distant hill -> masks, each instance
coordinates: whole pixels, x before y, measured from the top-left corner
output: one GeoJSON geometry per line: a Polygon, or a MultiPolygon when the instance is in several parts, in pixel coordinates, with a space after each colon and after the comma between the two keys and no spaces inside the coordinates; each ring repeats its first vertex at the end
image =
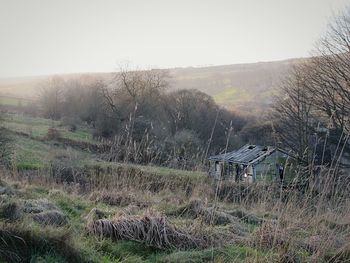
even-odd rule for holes
{"type": "MultiPolygon", "coordinates": [[[[282,61],[253,63],[203,67],[198,68],[194,67],[168,69],[171,76],[171,86],[170,90],[187,89],[197,89],[211,95],[217,103],[229,109],[241,112],[251,113],[255,114],[267,108],[271,102],[274,92],[278,87],[282,78],[287,74],[292,64],[300,62],[300,58],[282,61]]],[[[33,97],[38,93],[39,85],[47,76],[40,76],[36,77],[28,77],[18,78],[0,79],[0,95],[4,96],[25,98],[28,97],[33,97]]],[[[62,76],[66,78],[70,78],[82,75],[93,75],[107,79],[111,78],[112,73],[88,73],[84,74],[67,74],[62,76]]]]}
{"type": "Polygon", "coordinates": [[[301,58],[281,61],[271,62],[264,62],[245,64],[239,64],[219,66],[215,66],[200,68],[180,68],[170,70],[173,77],[172,88],[179,89],[187,89],[194,88],[202,91],[212,96],[218,104],[230,109],[242,112],[248,112],[252,113],[267,108],[271,102],[273,95],[278,88],[284,76],[286,76],[292,65],[301,61],[301,58]]]}

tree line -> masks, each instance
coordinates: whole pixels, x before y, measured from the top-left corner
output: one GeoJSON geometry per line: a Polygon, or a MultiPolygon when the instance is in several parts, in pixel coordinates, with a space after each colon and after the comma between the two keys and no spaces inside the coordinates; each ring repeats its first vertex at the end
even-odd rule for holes
{"type": "Polygon", "coordinates": [[[116,150],[108,155],[111,160],[127,159],[128,161],[147,162],[151,161],[174,166],[193,166],[205,160],[208,155],[219,152],[226,148],[236,147],[242,143],[241,136],[237,136],[247,123],[248,119],[218,106],[211,96],[194,89],[179,90],[168,92],[169,76],[166,70],[130,70],[126,68],[121,68],[110,81],[103,80],[94,77],[84,76],[78,78],[66,79],[58,76],[48,79],[42,86],[39,97],[40,112],[42,116],[55,120],[61,120],[73,130],[80,124],[84,123],[93,128],[95,137],[101,140],[113,142],[116,150]]]}

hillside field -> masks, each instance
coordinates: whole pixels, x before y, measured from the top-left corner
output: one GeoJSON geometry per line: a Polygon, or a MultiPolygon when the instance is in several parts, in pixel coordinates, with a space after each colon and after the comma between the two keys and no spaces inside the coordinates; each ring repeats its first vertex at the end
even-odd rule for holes
{"type": "Polygon", "coordinates": [[[344,262],[350,259],[349,236],[350,216],[348,196],[328,196],[325,191],[316,188],[305,195],[291,189],[284,189],[275,183],[249,185],[218,181],[208,178],[206,171],[186,171],[148,165],[141,165],[106,161],[96,148],[101,143],[92,136],[92,130],[81,124],[74,132],[61,122],[12,113],[2,115],[1,125],[2,133],[6,135],[6,152],[2,154],[0,191],[0,259],[7,262],[242,262],[344,262]],[[58,132],[52,138],[52,127],[58,132]]]}

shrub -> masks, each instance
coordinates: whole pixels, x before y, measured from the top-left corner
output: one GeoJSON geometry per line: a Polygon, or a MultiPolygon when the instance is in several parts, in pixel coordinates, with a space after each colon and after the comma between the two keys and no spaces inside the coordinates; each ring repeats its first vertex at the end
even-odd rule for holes
{"type": "Polygon", "coordinates": [[[78,126],[80,122],[80,120],[78,118],[74,117],[66,117],[62,118],[62,121],[61,121],[64,126],[68,126],[69,131],[74,132],[76,131],[78,126]]]}
{"type": "Polygon", "coordinates": [[[58,130],[55,128],[51,127],[50,129],[49,127],[46,137],[46,139],[51,140],[55,140],[61,137],[61,135],[59,131],[60,130],[58,130]]]}

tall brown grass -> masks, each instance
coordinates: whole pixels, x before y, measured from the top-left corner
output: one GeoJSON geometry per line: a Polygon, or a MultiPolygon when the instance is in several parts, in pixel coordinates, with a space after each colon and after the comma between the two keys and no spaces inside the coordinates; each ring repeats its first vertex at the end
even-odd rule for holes
{"type": "MultiPolygon", "coordinates": [[[[215,222],[220,215],[231,215],[224,218],[229,224],[238,220],[254,226],[254,230],[245,236],[243,241],[245,245],[265,250],[271,250],[280,255],[283,260],[295,261],[301,253],[307,253],[314,262],[344,262],[350,260],[350,214],[349,175],[344,172],[336,174],[325,167],[316,174],[307,178],[307,183],[299,184],[305,179],[305,175],[297,173],[291,184],[282,184],[278,182],[258,182],[251,184],[212,180],[206,177],[189,176],[175,173],[170,176],[157,174],[143,171],[134,166],[125,165],[118,167],[89,166],[81,170],[76,181],[66,181],[64,177],[54,178],[44,171],[36,171],[32,173],[21,174],[15,171],[10,174],[6,171],[7,175],[18,180],[33,183],[53,185],[88,196],[93,192],[105,191],[102,198],[113,201],[112,195],[121,202],[115,193],[123,192],[134,193],[132,202],[137,202],[136,198],[141,198],[144,194],[157,196],[158,200],[164,200],[168,194],[182,201],[176,203],[190,202],[187,209],[191,209],[192,218],[208,218],[203,222],[207,226],[214,226],[206,234],[210,233],[214,240],[215,222]],[[194,206],[193,198],[203,200],[200,205],[194,206]],[[256,220],[247,221],[248,216],[256,220]],[[112,192],[109,199],[107,192],[112,192]]],[[[140,222],[141,218],[125,218],[116,220],[108,229],[114,229],[115,223],[119,227],[122,222],[140,222]]],[[[224,242],[212,242],[213,246],[232,242],[233,236],[227,235],[224,242]]],[[[197,224],[202,220],[194,220],[192,224],[197,224]]],[[[132,224],[124,229],[134,229],[132,224]]],[[[102,225],[106,225],[105,221],[99,221],[102,225]]],[[[185,213],[177,213],[180,217],[185,213]]]]}

